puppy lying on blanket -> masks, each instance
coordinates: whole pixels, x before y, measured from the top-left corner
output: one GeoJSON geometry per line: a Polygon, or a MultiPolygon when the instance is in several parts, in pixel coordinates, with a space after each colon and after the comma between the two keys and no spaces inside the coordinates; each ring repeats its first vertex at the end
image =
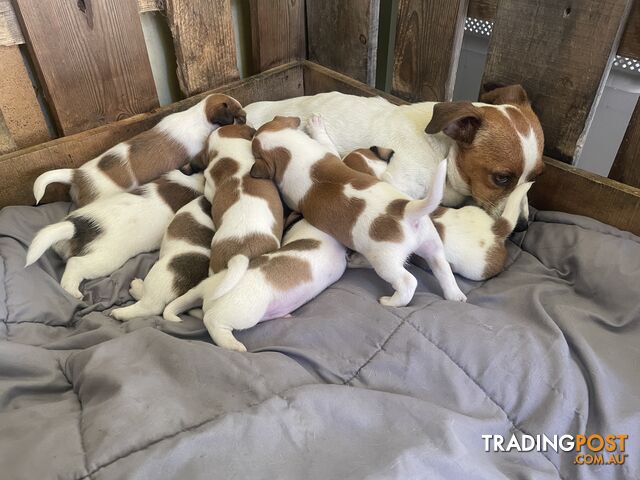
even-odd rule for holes
{"type": "Polygon", "coordinates": [[[26,266],[33,264],[51,246],[67,263],[61,282],[61,287],[76,298],[83,298],[78,286],[85,279],[93,279],[110,274],[135,255],[157,249],[168,225],[177,210],[202,194],[204,187],[204,178],[202,174],[187,176],[177,170],[166,174],[157,180],[130,193],[125,192],[94,202],[70,213],[64,221],[50,225],[40,230],[34,238],[27,253],[26,266]]]}
{"type": "Polygon", "coordinates": [[[210,203],[203,195],[188,203],[179,210],[171,221],[162,240],[159,259],[153,266],[144,280],[137,278],[131,282],[130,294],[137,302],[129,306],[112,310],[111,315],[116,319],[125,321],[136,317],[161,314],[167,304],[204,280],[208,275],[211,249],[210,245],[214,234],[210,203]]]}
{"type": "Polygon", "coordinates": [[[205,175],[206,180],[205,195],[211,202],[213,223],[216,232],[211,243],[210,275],[222,273],[203,282],[166,307],[164,314],[167,319],[177,320],[176,311],[183,311],[198,306],[204,298],[219,297],[234,287],[247,271],[251,259],[279,248],[283,229],[283,208],[276,188],[272,181],[252,178],[249,174],[254,161],[250,143],[255,131],[246,125],[225,126],[212,133],[209,139],[205,175]]]}
{"type": "Polygon", "coordinates": [[[389,306],[405,306],[411,301],[418,282],[403,266],[411,252],[424,258],[443,288],[445,298],[464,302],[467,298],[460,290],[445,258],[442,243],[428,215],[436,209],[442,197],[446,172],[446,161],[441,161],[425,199],[413,200],[387,183],[347,167],[334,153],[335,149],[329,142],[321,119],[314,116],[308,127],[312,138],[298,129],[301,120],[296,117],[278,117],[260,128],[253,140],[253,150],[256,160],[251,172],[252,177],[274,179],[289,207],[300,212],[309,223],[331,235],[347,247],[364,255],[380,277],[392,284],[395,291],[393,295],[380,298],[380,303],[389,306]]]}
{"type": "MultiPolygon", "coordinates": [[[[233,336],[232,331],[236,329],[247,329],[262,321],[282,317],[292,312],[315,297],[340,278],[346,267],[345,248],[331,236],[315,228],[303,219],[294,224],[285,235],[283,245],[280,249],[253,259],[250,263],[250,268],[235,287],[226,294],[206,296],[203,305],[205,326],[217,345],[224,348],[240,351],[246,351],[246,347],[233,336]]],[[[174,313],[183,311],[170,304],[165,311],[165,319],[173,321],[181,321],[174,313]]],[[[222,271],[204,281],[213,287],[226,272],[222,271]]],[[[181,303],[180,297],[174,303],[181,303]]]]}
{"type": "MultiPolygon", "coordinates": [[[[445,256],[453,271],[471,280],[485,280],[499,274],[504,268],[507,257],[505,242],[514,229],[518,220],[521,205],[532,184],[528,182],[517,186],[509,195],[502,215],[495,220],[485,210],[476,206],[466,206],[459,209],[439,207],[430,215],[444,246],[445,256]]],[[[380,147],[371,147],[371,149],[362,149],[352,152],[344,158],[343,162],[351,168],[380,178],[394,152],[380,147]],[[383,156],[378,152],[384,152],[383,156]]],[[[349,267],[354,268],[371,267],[360,254],[350,256],[349,267]]]]}
{"type": "Polygon", "coordinates": [[[33,191],[37,204],[41,200],[48,185],[55,182],[71,184],[70,195],[75,204],[80,207],[85,205],[96,199],[129,190],[158,178],[162,174],[181,167],[201,152],[211,131],[222,125],[228,125],[234,123],[245,123],[246,115],[240,104],[234,98],[221,94],[212,94],[187,110],[170,115],[161,120],[155,127],[113,147],[76,169],[58,169],[43,173],[35,181],[33,191]]]}

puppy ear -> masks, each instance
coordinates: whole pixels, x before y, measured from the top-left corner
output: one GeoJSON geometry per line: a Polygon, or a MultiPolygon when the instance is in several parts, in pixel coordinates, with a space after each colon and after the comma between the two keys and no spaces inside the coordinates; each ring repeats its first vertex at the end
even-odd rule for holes
{"type": "Polygon", "coordinates": [[[283,128],[288,128],[297,129],[300,127],[301,121],[300,117],[286,116],[277,116],[273,119],[283,126],[283,128]]]}
{"type": "Polygon", "coordinates": [[[380,159],[388,163],[391,159],[391,157],[395,154],[394,150],[387,148],[375,146],[371,146],[369,150],[380,159]]]}
{"type": "Polygon", "coordinates": [[[483,85],[483,92],[480,97],[480,102],[497,105],[506,104],[513,104],[518,105],[529,104],[529,101],[527,93],[521,85],[514,85],[506,86],[495,83],[487,83],[483,85]]]}
{"type": "Polygon", "coordinates": [[[239,103],[232,98],[225,95],[213,94],[206,98],[205,111],[208,121],[213,124],[221,125],[229,125],[235,123],[244,124],[246,121],[246,113],[241,107],[239,103]]]}
{"type": "Polygon", "coordinates": [[[269,162],[268,162],[261,158],[256,158],[255,162],[250,171],[250,175],[252,178],[263,179],[272,179],[275,173],[269,162]]]}
{"type": "Polygon", "coordinates": [[[471,144],[482,122],[482,114],[480,109],[474,106],[469,102],[445,102],[434,105],[433,117],[425,129],[425,133],[430,134],[434,134],[442,132],[456,141],[466,145],[471,144]]]}
{"type": "Polygon", "coordinates": [[[199,172],[204,171],[207,167],[210,159],[206,145],[203,149],[192,158],[188,165],[189,165],[191,173],[199,172]]]}

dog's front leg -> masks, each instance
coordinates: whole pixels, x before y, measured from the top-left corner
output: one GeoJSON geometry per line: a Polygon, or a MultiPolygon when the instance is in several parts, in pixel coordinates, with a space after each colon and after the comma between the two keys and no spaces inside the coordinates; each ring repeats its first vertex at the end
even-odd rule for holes
{"type": "Polygon", "coordinates": [[[337,149],[327,133],[324,119],[319,115],[312,115],[308,120],[306,124],[306,130],[309,136],[330,150],[333,155],[340,156],[337,149]]]}

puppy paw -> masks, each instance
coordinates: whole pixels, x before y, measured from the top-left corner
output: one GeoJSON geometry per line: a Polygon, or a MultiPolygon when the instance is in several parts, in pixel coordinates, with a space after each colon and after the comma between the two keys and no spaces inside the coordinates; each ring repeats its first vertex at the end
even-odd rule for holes
{"type": "Polygon", "coordinates": [[[119,308],[111,311],[110,316],[120,321],[126,321],[128,320],[127,316],[122,314],[123,309],[125,308],[119,308]]]}
{"type": "Polygon", "coordinates": [[[467,302],[467,298],[465,294],[461,291],[459,290],[455,290],[457,291],[446,292],[445,295],[445,299],[453,301],[463,302],[467,302]]]}
{"type": "Polygon", "coordinates": [[[182,320],[178,315],[171,313],[164,312],[163,317],[166,321],[179,323],[183,321],[182,320]]]}
{"type": "Polygon", "coordinates": [[[307,132],[312,138],[316,138],[319,136],[326,134],[324,119],[319,115],[313,114],[315,115],[310,116],[306,124],[306,128],[307,132]]]}
{"type": "Polygon", "coordinates": [[[379,298],[379,303],[384,306],[395,307],[403,307],[407,305],[407,303],[405,302],[401,302],[396,299],[395,300],[393,296],[384,296],[379,298]]]}
{"type": "Polygon", "coordinates": [[[143,291],[143,287],[144,283],[142,279],[138,278],[136,278],[131,281],[129,292],[132,297],[136,300],[140,300],[140,298],[142,298],[143,291]]]}
{"type": "Polygon", "coordinates": [[[77,299],[81,299],[83,298],[83,294],[82,293],[79,289],[77,285],[66,285],[62,282],[61,286],[64,290],[72,296],[77,299]]]}

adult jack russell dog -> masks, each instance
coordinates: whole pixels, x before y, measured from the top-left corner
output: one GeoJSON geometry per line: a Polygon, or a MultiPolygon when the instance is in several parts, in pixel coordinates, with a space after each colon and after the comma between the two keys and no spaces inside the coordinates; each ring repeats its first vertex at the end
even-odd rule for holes
{"type": "Polygon", "coordinates": [[[126,141],[120,143],[76,169],[56,169],[41,174],[34,183],[33,191],[37,204],[41,200],[48,185],[55,182],[71,185],[70,194],[76,206],[81,207],[94,200],[127,191],[158,178],[162,174],[181,167],[197,156],[204,150],[209,134],[218,127],[235,123],[245,124],[246,116],[239,102],[231,97],[221,94],[211,94],[189,109],[169,115],[163,119],[154,127],[126,141]]]}
{"type": "MultiPolygon", "coordinates": [[[[481,103],[455,102],[432,103],[428,102],[397,106],[379,97],[368,98],[334,92],[273,102],[257,102],[245,107],[248,123],[256,128],[273,119],[275,115],[300,117],[304,121],[316,113],[324,119],[328,134],[341,156],[356,149],[373,145],[382,145],[396,151],[383,179],[413,198],[423,198],[441,160],[447,157],[447,180],[443,202],[445,206],[455,207],[463,205],[470,197],[494,218],[501,216],[508,196],[518,185],[532,181],[543,169],[542,157],[544,138],[539,121],[532,109],[526,93],[520,85],[495,88],[481,95],[481,103]]],[[[524,198],[517,229],[525,229],[528,215],[528,203],[524,198]]]]}
{"type": "Polygon", "coordinates": [[[309,135],[299,129],[300,119],[296,117],[278,117],[259,128],[252,145],[256,161],[250,172],[254,178],[274,179],[288,207],[300,212],[311,225],[331,235],[347,247],[364,255],[372,265],[378,275],[392,285],[395,291],[393,295],[380,298],[380,303],[389,306],[405,306],[411,301],[418,281],[403,267],[410,253],[416,253],[425,259],[439,282],[447,299],[465,301],[466,297],[460,290],[445,258],[442,243],[428,215],[436,209],[442,197],[446,172],[446,162],[441,161],[429,187],[428,197],[415,201],[391,185],[372,176],[353,170],[340,160],[326,134],[321,117],[315,116],[310,119],[308,126],[309,135]]]}

